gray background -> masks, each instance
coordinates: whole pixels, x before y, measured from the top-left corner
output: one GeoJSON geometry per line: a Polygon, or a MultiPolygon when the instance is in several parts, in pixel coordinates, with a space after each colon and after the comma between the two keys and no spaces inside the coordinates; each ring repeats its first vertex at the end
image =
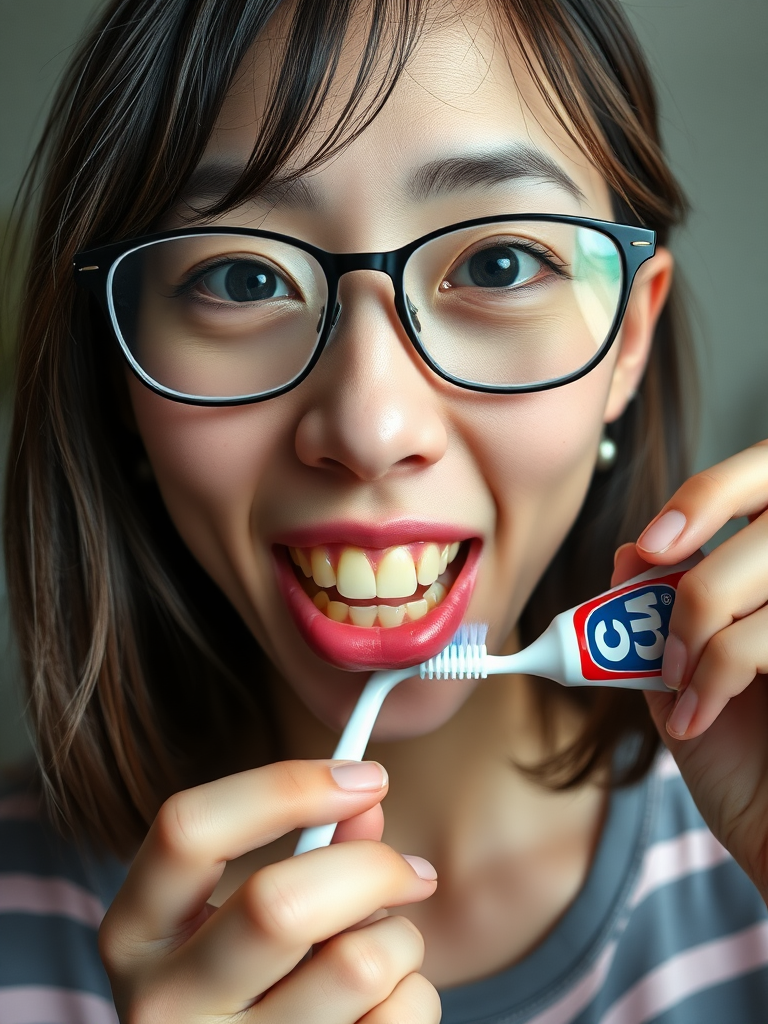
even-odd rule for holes
{"type": "MultiPolygon", "coordinates": [[[[678,235],[673,247],[692,291],[696,310],[696,334],[704,386],[703,411],[697,461],[699,466],[709,465],[768,435],[768,349],[763,304],[768,283],[768,203],[766,199],[768,143],[768,0],[635,0],[624,5],[644,44],[659,87],[664,134],[671,161],[690,197],[693,210],[688,226],[678,235]]],[[[38,133],[51,93],[76,40],[101,0],[0,0],[0,214],[7,212],[38,133]]],[[[0,766],[13,760],[28,749],[7,626],[7,603],[0,571],[0,766]]],[[[0,443],[6,414],[0,405],[0,443]]]]}

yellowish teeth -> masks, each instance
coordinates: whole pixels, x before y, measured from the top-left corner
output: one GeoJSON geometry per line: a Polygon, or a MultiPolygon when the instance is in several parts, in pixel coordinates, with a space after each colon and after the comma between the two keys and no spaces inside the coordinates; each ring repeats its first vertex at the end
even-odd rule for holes
{"type": "Polygon", "coordinates": [[[410,553],[406,547],[395,547],[386,552],[379,565],[376,574],[376,596],[382,598],[408,597],[415,593],[417,586],[416,570],[410,553]]]}
{"type": "Polygon", "coordinates": [[[317,585],[327,589],[336,586],[336,575],[332,566],[328,552],[325,548],[313,548],[311,554],[311,563],[312,577],[317,585]]]}
{"type": "Polygon", "coordinates": [[[424,549],[418,562],[417,575],[418,584],[425,586],[431,585],[439,576],[440,550],[436,544],[427,544],[424,549]]]}
{"type": "Polygon", "coordinates": [[[325,591],[320,591],[313,599],[315,606],[333,620],[339,622],[350,622],[354,625],[369,628],[377,624],[384,628],[391,628],[400,625],[406,621],[415,622],[422,618],[446,597],[448,589],[436,580],[420,599],[399,605],[349,605],[340,601],[331,601],[325,591]]]}
{"type": "Polygon", "coordinates": [[[341,623],[345,622],[347,620],[349,613],[349,607],[345,602],[329,601],[326,611],[326,615],[334,621],[341,623]]]}
{"type": "Polygon", "coordinates": [[[366,555],[362,550],[353,548],[345,548],[340,557],[336,571],[336,586],[338,591],[342,596],[354,599],[369,599],[377,596],[377,587],[375,575],[366,555]]]}
{"type": "Polygon", "coordinates": [[[294,560],[299,566],[307,579],[312,577],[312,570],[310,561],[306,554],[300,549],[293,549],[295,553],[294,560]]]}
{"type": "Polygon", "coordinates": [[[396,606],[378,605],[378,614],[379,624],[385,628],[390,628],[401,625],[404,620],[406,609],[404,605],[396,606]]]}
{"type": "Polygon", "coordinates": [[[448,562],[449,554],[449,545],[445,545],[442,549],[440,553],[439,567],[439,571],[438,575],[442,575],[446,571],[448,562]]]}
{"type": "Polygon", "coordinates": [[[445,599],[448,591],[438,578],[456,557],[460,549],[460,541],[445,545],[429,542],[418,548],[419,556],[416,565],[408,546],[393,547],[384,553],[375,572],[366,551],[352,546],[341,549],[335,569],[328,549],[322,546],[309,549],[289,547],[289,556],[307,578],[311,577],[320,589],[312,599],[315,606],[329,618],[340,623],[349,622],[356,626],[369,628],[378,625],[384,628],[393,628],[407,621],[417,622],[445,599]],[[396,605],[380,604],[351,605],[342,600],[331,600],[327,591],[335,587],[339,596],[355,601],[365,601],[374,598],[408,598],[415,594],[419,585],[427,588],[419,598],[396,605]]]}
{"type": "Polygon", "coordinates": [[[405,607],[408,616],[411,621],[416,621],[426,615],[429,610],[428,602],[423,598],[416,601],[406,603],[405,607]]]}
{"type": "Polygon", "coordinates": [[[350,606],[349,611],[350,620],[354,625],[364,627],[372,627],[376,623],[378,610],[376,605],[368,606],[350,606]]]}
{"type": "Polygon", "coordinates": [[[423,595],[423,599],[426,600],[429,610],[430,610],[442,601],[446,595],[447,591],[445,587],[436,580],[423,595]]]}

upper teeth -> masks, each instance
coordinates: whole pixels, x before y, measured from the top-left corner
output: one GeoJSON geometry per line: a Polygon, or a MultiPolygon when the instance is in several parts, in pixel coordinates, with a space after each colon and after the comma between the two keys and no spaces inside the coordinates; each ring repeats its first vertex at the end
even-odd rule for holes
{"type": "MultiPolygon", "coordinates": [[[[396,547],[389,550],[384,556],[378,567],[376,575],[376,596],[389,598],[410,596],[416,592],[417,586],[417,574],[413,559],[407,548],[403,547],[396,547]]],[[[355,597],[359,595],[339,589],[342,596],[355,597]]],[[[347,581],[338,580],[337,589],[347,581]]]]}
{"type": "Polygon", "coordinates": [[[430,542],[417,547],[415,560],[408,546],[397,546],[386,550],[374,569],[366,552],[356,547],[344,547],[334,568],[329,550],[321,546],[310,549],[290,548],[291,559],[302,569],[305,576],[311,577],[318,586],[328,590],[335,586],[340,595],[352,599],[367,600],[375,597],[382,598],[409,597],[415,593],[418,585],[429,586],[434,583],[456,556],[460,546],[459,541],[445,546],[430,542]]]}
{"type": "Polygon", "coordinates": [[[340,595],[345,597],[363,599],[384,596],[379,593],[379,584],[368,559],[362,550],[354,548],[345,548],[341,555],[337,566],[336,581],[336,587],[340,595]]]}

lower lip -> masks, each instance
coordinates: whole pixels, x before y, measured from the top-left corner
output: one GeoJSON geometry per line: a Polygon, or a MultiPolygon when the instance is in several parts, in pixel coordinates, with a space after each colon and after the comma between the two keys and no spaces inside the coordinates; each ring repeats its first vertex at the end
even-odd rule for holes
{"type": "Polygon", "coordinates": [[[338,667],[351,671],[410,667],[437,655],[447,646],[463,620],[475,583],[482,543],[478,538],[471,542],[465,562],[450,590],[440,605],[418,621],[387,629],[380,627],[361,627],[335,622],[318,610],[297,579],[284,547],[274,548],[278,586],[301,634],[308,645],[320,658],[338,667]]]}

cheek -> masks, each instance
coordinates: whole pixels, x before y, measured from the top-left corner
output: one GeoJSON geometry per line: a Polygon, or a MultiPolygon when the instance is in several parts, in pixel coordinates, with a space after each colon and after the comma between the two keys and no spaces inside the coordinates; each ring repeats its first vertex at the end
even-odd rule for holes
{"type": "Polygon", "coordinates": [[[285,426],[279,420],[278,409],[258,405],[223,408],[196,407],[173,402],[155,395],[132,378],[129,388],[135,418],[165,504],[173,521],[188,547],[218,583],[239,603],[232,591],[232,565],[246,566],[252,557],[250,530],[254,502],[259,494],[265,492],[264,482],[270,478],[271,466],[284,457],[285,426]]]}
{"type": "Polygon", "coordinates": [[[579,381],[565,387],[486,404],[474,417],[475,458],[481,464],[496,510],[496,526],[490,553],[492,565],[487,578],[488,593],[477,597],[494,610],[484,616],[480,607],[476,608],[479,619],[495,621],[494,642],[500,641],[510,631],[536,584],[572,526],[582,504],[594,471],[596,452],[610,380],[610,366],[606,363],[579,381]]]}
{"type": "Polygon", "coordinates": [[[573,384],[549,391],[517,396],[508,408],[490,406],[485,414],[483,435],[494,440],[484,445],[485,475],[494,488],[502,514],[506,503],[503,496],[512,495],[537,503],[556,493],[563,493],[578,482],[584,485],[593,472],[596,448],[602,428],[603,415],[610,379],[610,367],[601,365],[590,374],[573,384]]]}

